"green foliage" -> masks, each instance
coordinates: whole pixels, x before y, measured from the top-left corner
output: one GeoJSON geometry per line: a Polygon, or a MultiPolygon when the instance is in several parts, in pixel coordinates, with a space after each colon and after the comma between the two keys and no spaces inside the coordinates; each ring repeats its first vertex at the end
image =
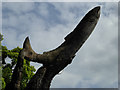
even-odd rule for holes
{"type": "Polygon", "coordinates": [[[3,39],[3,36],[0,32],[0,41],[4,40],[3,39]]]}
{"type": "Polygon", "coordinates": [[[12,71],[11,66],[12,65],[8,64],[6,66],[2,71],[2,76],[4,79],[6,83],[6,84],[10,83],[12,75],[12,71]]]}
{"type": "Polygon", "coordinates": [[[28,82],[32,77],[34,75],[33,71],[34,73],[36,71],[34,67],[32,66],[30,66],[30,62],[26,60],[24,60],[23,70],[23,74],[22,83],[21,83],[23,87],[22,90],[25,86],[26,87],[27,84],[25,83],[29,83],[28,82]]]}
{"type": "Polygon", "coordinates": [[[0,32],[0,56],[2,56],[1,53],[1,49],[2,51],[1,46],[1,42],[3,39],[3,34],[2,36],[0,32]]]}
{"type": "MultiPolygon", "coordinates": [[[[23,49],[18,47],[11,50],[8,50],[6,46],[2,46],[2,59],[6,59],[6,57],[9,57],[9,60],[11,60],[11,63],[7,63],[6,65],[2,67],[2,89],[4,89],[7,84],[11,81],[14,68],[14,67],[17,63],[17,59],[19,54],[19,52],[23,49]]],[[[28,61],[24,59],[23,72],[21,84],[21,89],[24,89],[26,86],[28,82],[34,74],[34,72],[37,70],[34,68],[35,67],[30,65],[30,61],[28,61]]]]}
{"type": "Polygon", "coordinates": [[[2,62],[6,63],[5,62],[5,58],[7,57],[8,50],[6,46],[2,46],[2,62]]]}
{"type": "Polygon", "coordinates": [[[6,85],[4,78],[2,76],[2,89],[4,89],[6,85]]]}
{"type": "Polygon", "coordinates": [[[2,50],[1,46],[1,42],[3,39],[3,34],[2,36],[0,32],[0,56],[2,56],[2,52],[1,54],[2,50]]]}
{"type": "Polygon", "coordinates": [[[0,90],[2,89],[2,67],[0,65],[0,90]]]}

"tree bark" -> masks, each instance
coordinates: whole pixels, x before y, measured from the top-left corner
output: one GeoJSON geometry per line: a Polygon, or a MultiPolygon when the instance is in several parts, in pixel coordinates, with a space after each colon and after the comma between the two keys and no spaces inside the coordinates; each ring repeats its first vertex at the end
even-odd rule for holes
{"type": "MultiPolygon", "coordinates": [[[[22,53],[20,53],[20,61],[24,60],[22,59],[24,58],[31,61],[41,63],[43,64],[43,66],[37,70],[36,74],[32,77],[28,84],[26,88],[26,90],[28,89],[39,90],[37,89],[44,90],[49,90],[51,82],[55,75],[59,73],[62,70],[69,64],[70,64],[75,56],[75,53],[80,49],[83,44],[87,39],[92,32],[96,25],[100,16],[100,7],[98,6],[89,11],[77,26],[70,34],[65,37],[65,41],[57,48],[51,51],[45,52],[42,54],[37,54],[31,47],[30,42],[28,36],[25,40],[23,47],[22,53]]],[[[13,76],[13,77],[12,81],[13,85],[17,82],[13,82],[15,79],[19,81],[19,83],[20,83],[21,74],[23,73],[19,73],[22,71],[22,62],[19,62],[19,58],[18,61],[18,62],[14,71],[13,76]],[[19,77],[17,78],[13,79],[17,76],[19,77]],[[20,63],[20,67],[19,66],[20,63]],[[17,71],[16,69],[17,67],[17,71]],[[20,70],[18,69],[20,68],[20,70]]],[[[18,87],[20,84],[19,84],[17,83],[18,87]]]]}
{"type": "Polygon", "coordinates": [[[6,90],[20,90],[21,89],[20,84],[21,86],[22,73],[23,67],[23,63],[24,57],[22,56],[24,48],[23,50],[21,50],[19,54],[17,63],[13,73],[11,82],[8,84],[7,85],[5,89],[6,90]]]}

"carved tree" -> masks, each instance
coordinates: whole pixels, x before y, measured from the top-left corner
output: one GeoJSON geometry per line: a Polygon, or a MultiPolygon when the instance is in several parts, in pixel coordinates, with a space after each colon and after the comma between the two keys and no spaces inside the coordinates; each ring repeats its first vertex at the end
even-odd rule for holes
{"type": "Polygon", "coordinates": [[[38,69],[36,73],[31,79],[27,85],[28,86],[24,89],[31,89],[36,90],[40,89],[44,90],[45,89],[49,90],[51,82],[55,75],[59,73],[62,70],[69,64],[71,64],[72,61],[75,56],[75,54],[80,48],[87,39],[92,32],[96,25],[100,16],[100,6],[98,6],[89,11],[77,26],[70,34],[65,37],[65,40],[60,46],[53,50],[46,52],[45,52],[42,54],[37,54],[31,47],[30,42],[28,36],[25,40],[23,46],[23,48],[19,54],[18,61],[13,73],[12,79],[10,84],[6,86],[6,90],[20,90],[20,86],[22,75],[23,64],[23,60],[24,58],[28,60],[34,62],[41,63],[44,65],[38,69]]]}

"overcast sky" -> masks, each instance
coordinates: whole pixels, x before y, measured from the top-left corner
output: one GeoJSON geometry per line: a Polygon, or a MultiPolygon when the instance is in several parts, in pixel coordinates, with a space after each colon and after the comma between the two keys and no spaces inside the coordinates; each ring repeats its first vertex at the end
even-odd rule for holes
{"type": "MultiPolygon", "coordinates": [[[[26,37],[29,36],[31,43],[33,49],[38,53],[43,53],[44,51],[48,51],[53,49],[57,47],[64,41],[64,37],[75,28],[75,27],[80,21],[87,12],[96,6],[100,5],[101,7],[101,16],[98,23],[96,27],[91,35],[78,52],[72,63],[63,70],[60,74],[56,76],[52,82],[52,83],[51,87],[58,88],[64,87],[65,88],[113,88],[118,87],[118,32],[118,4],[117,2],[107,3],[109,2],[101,3],[95,3],[97,2],[92,3],[88,2],[84,3],[82,2],[72,3],[68,2],[58,3],[48,2],[50,3],[44,2],[46,3],[40,2],[25,2],[15,2],[17,3],[11,2],[5,2],[3,3],[2,4],[2,34],[4,35],[4,39],[2,44],[7,46],[9,48],[7,49],[12,49],[18,46],[22,47],[23,42],[26,37]]],[[[33,63],[31,64],[38,68],[42,65],[39,64],[33,63]]]]}

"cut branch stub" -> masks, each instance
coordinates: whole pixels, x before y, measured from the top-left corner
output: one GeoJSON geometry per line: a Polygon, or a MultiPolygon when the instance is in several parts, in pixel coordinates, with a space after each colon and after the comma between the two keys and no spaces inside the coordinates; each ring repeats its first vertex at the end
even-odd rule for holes
{"type": "Polygon", "coordinates": [[[31,47],[30,42],[28,37],[27,37],[24,42],[23,47],[23,53],[24,51],[23,56],[28,60],[32,60],[36,59],[37,52],[36,54],[31,47]]]}

